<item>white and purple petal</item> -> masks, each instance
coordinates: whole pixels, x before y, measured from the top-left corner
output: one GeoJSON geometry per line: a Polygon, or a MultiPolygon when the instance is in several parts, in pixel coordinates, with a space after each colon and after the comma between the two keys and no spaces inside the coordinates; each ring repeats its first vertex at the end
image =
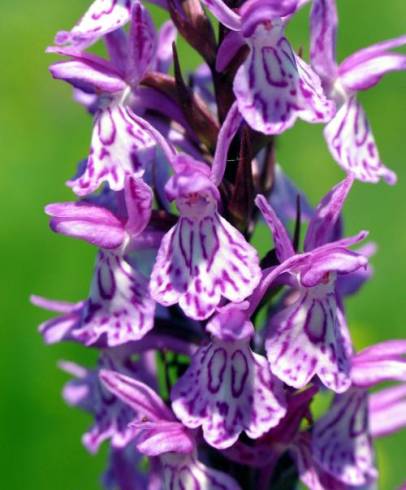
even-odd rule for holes
{"type": "Polygon", "coordinates": [[[99,375],[100,380],[107,390],[116,396],[125,404],[130,407],[137,415],[137,420],[142,421],[156,421],[177,422],[170,410],[156,392],[143,382],[125,374],[109,369],[101,369],[99,375]]]}
{"type": "Polygon", "coordinates": [[[234,92],[237,99],[239,110],[247,122],[253,129],[268,134],[280,134],[293,125],[298,117],[312,123],[329,121],[334,113],[334,104],[327,100],[322,89],[320,80],[308,65],[295,55],[288,41],[284,36],[282,24],[274,22],[270,28],[265,25],[260,24],[252,37],[247,40],[252,50],[247,59],[238,70],[234,82],[234,92]]]}
{"type": "Polygon", "coordinates": [[[132,8],[131,15],[131,24],[128,39],[128,53],[126,77],[131,85],[137,85],[151,66],[155,58],[157,46],[157,34],[151,17],[147,9],[139,1],[135,1],[132,8]]]}
{"type": "Polygon", "coordinates": [[[177,35],[177,31],[175,26],[171,20],[170,20],[163,23],[158,33],[158,42],[154,64],[154,70],[163,73],[167,73],[172,62],[173,58],[173,53],[172,49],[173,44],[176,40],[177,35]]]}
{"type": "Polygon", "coordinates": [[[360,50],[346,58],[339,66],[339,71],[340,79],[344,86],[349,90],[365,90],[375,85],[387,72],[402,70],[406,70],[406,57],[400,54],[392,53],[389,50],[406,45],[406,35],[380,42],[366,48],[360,50]]]}
{"type": "Polygon", "coordinates": [[[135,415],[134,411],[123,403],[102,386],[98,379],[99,369],[105,367],[113,367],[123,370],[122,366],[107,355],[102,355],[100,359],[98,369],[94,370],[89,370],[70,362],[64,362],[60,363],[60,367],[65,371],[73,375],[75,379],[72,380],[65,385],[63,392],[64,399],[70,405],[79,407],[93,415],[95,420],[93,425],[83,436],[82,440],[84,445],[90,452],[95,453],[103,441],[111,438],[113,447],[124,447],[130,440],[132,436],[132,429],[128,427],[130,422],[134,419],[135,415]]]}
{"type": "Polygon", "coordinates": [[[51,344],[66,340],[73,340],[72,332],[80,326],[81,312],[83,308],[84,302],[70,303],[62,301],[50,300],[33,294],[30,298],[31,303],[41,308],[60,313],[61,315],[41,323],[38,329],[46,344],[51,344]]]}
{"type": "Polygon", "coordinates": [[[89,94],[97,93],[101,92],[111,94],[118,93],[125,89],[126,85],[125,81],[121,78],[119,74],[112,70],[85,59],[74,59],[67,61],[63,61],[52,64],[49,68],[53,78],[65,81],[77,89],[81,90],[89,94]]]}
{"type": "Polygon", "coordinates": [[[350,360],[346,349],[337,315],[337,304],[334,289],[334,283],[321,285],[305,290],[296,302],[271,318],[265,346],[272,373],[287,384],[296,388],[303,388],[316,374],[325,386],[334,391],[340,393],[348,389],[351,383],[350,374],[350,360]]]}
{"type": "Polygon", "coordinates": [[[151,188],[140,178],[135,178],[131,176],[127,176],[125,184],[125,190],[124,192],[128,219],[125,226],[127,232],[133,236],[137,236],[144,231],[150,220],[152,209],[153,194],[151,188]]]}
{"type": "Polygon", "coordinates": [[[162,476],[162,484],[164,490],[231,490],[241,490],[236,481],[225,473],[209,468],[198,461],[195,454],[182,455],[182,454],[169,453],[160,457],[162,476]]]}
{"type": "Polygon", "coordinates": [[[331,153],[336,162],[349,174],[353,175],[356,179],[366,182],[377,183],[381,178],[390,184],[396,183],[396,175],[381,162],[375,140],[365,113],[362,107],[354,95],[343,104],[334,117],[327,125],[324,130],[324,135],[331,153]]]}
{"type": "Polygon", "coordinates": [[[100,251],[97,260],[89,298],[83,307],[81,325],[72,333],[75,339],[88,345],[92,345],[104,336],[108,346],[116,346],[131,341],[139,340],[153,328],[154,320],[155,304],[149,295],[148,286],[148,279],[128,264],[121,256],[105,251],[100,251]]]}
{"type": "Polygon", "coordinates": [[[335,0],[313,0],[311,14],[311,42],[310,51],[311,65],[323,80],[328,84],[335,80],[337,75],[336,48],[337,12],[335,0]]]}
{"type": "Polygon", "coordinates": [[[140,125],[137,119],[129,108],[117,104],[113,104],[99,111],[95,118],[90,151],[85,171],[77,179],[67,182],[77,195],[83,196],[94,192],[103,182],[107,182],[112,190],[118,191],[123,189],[126,176],[131,175],[138,177],[142,176],[145,170],[145,166],[151,162],[155,155],[156,141],[146,127],[140,125]]]}
{"type": "Polygon", "coordinates": [[[250,438],[256,439],[277,425],[286,412],[281,385],[271,374],[266,358],[252,352],[249,346],[249,339],[237,341],[225,341],[214,337],[209,345],[200,348],[193,358],[189,368],[172,389],[171,397],[173,410],[182,423],[190,428],[202,427],[205,440],[212,446],[218,449],[224,449],[233,445],[244,430],[250,438]]]}
{"type": "Polygon", "coordinates": [[[260,210],[264,218],[266,223],[272,232],[272,235],[276,251],[276,254],[280,262],[284,261],[295,254],[291,240],[283,223],[279,219],[271,206],[263,195],[258,195],[255,200],[255,203],[260,210]]]}
{"type": "Polygon", "coordinates": [[[135,0],[94,0],[88,10],[74,27],[69,32],[65,31],[58,32],[54,42],[58,45],[72,45],[83,49],[97,41],[100,37],[125,25],[130,19],[131,6],[135,0]]]}
{"type": "Polygon", "coordinates": [[[366,391],[352,388],[344,394],[336,396],[330,410],[315,424],[312,435],[312,441],[313,457],[320,467],[340,481],[350,486],[363,485],[376,479],[377,475],[371,438],[369,431],[368,412],[368,395],[366,391]]]}
{"type": "Polygon", "coordinates": [[[386,436],[394,433],[406,427],[406,385],[404,382],[402,385],[386,388],[370,395],[369,400],[369,413],[371,434],[374,438],[386,436]]]}
{"type": "Polygon", "coordinates": [[[152,297],[159,303],[166,306],[178,303],[185,313],[193,319],[205,319],[212,315],[223,297],[233,302],[241,302],[250,295],[258,284],[261,275],[257,252],[233,226],[214,211],[200,218],[181,216],[177,224],[163,238],[152,273],[150,287],[152,297]]]}
{"type": "Polygon", "coordinates": [[[238,31],[241,27],[241,19],[239,15],[225,4],[224,0],[201,0],[207,7],[215,17],[218,21],[231,30],[238,31]]]}
{"type": "Polygon", "coordinates": [[[321,201],[317,207],[314,215],[309,224],[304,243],[304,250],[308,251],[331,241],[334,236],[334,231],[338,220],[339,220],[342,208],[348,194],[352,186],[353,178],[349,176],[333,188],[321,201]]]}

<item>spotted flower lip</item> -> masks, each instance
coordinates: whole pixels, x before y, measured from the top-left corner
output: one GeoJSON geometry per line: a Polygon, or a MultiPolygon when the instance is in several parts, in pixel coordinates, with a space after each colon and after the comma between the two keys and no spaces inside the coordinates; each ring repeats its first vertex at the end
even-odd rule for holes
{"type": "Polygon", "coordinates": [[[172,390],[172,409],[185,426],[192,428],[202,426],[204,438],[209,444],[218,449],[228,448],[236,442],[241,432],[245,431],[250,438],[256,439],[277,425],[286,412],[283,391],[280,382],[271,375],[266,359],[250,350],[249,342],[254,332],[253,326],[246,318],[245,311],[248,305],[230,305],[221,310],[208,324],[207,329],[213,336],[210,344],[199,349],[192,359],[191,365],[172,390]]]}
{"type": "Polygon", "coordinates": [[[242,45],[246,43],[250,49],[248,57],[237,71],[233,86],[239,109],[243,117],[253,129],[269,135],[280,134],[292,126],[298,118],[314,123],[330,121],[335,111],[334,103],[325,98],[319,77],[303,60],[294,53],[284,34],[284,25],[281,19],[295,11],[297,4],[296,0],[287,0],[282,2],[270,1],[265,2],[256,0],[244,3],[238,15],[219,0],[206,2],[208,7],[222,23],[234,31],[229,38],[224,40],[224,46],[220,48],[217,61],[217,69],[223,69],[242,45]]]}
{"type": "Polygon", "coordinates": [[[320,76],[327,89],[329,97],[334,98],[339,105],[336,115],[326,126],[324,133],[329,149],[333,157],[345,171],[361,181],[375,183],[382,179],[391,184],[396,183],[396,175],[381,162],[373,134],[365,113],[361,105],[357,100],[356,93],[361,90],[366,90],[377,84],[386,73],[406,70],[406,56],[390,50],[406,45],[406,35],[375,44],[367,48],[362,49],[350,56],[338,65],[336,59],[336,33],[338,20],[335,0],[317,0],[312,3],[311,22],[311,65],[320,76]]]}
{"type": "Polygon", "coordinates": [[[363,390],[351,389],[343,394],[337,395],[329,412],[316,423],[312,436],[313,455],[317,463],[326,471],[332,475],[338,480],[348,485],[363,485],[375,480],[377,476],[368,422],[368,406],[367,395],[363,390]]]}

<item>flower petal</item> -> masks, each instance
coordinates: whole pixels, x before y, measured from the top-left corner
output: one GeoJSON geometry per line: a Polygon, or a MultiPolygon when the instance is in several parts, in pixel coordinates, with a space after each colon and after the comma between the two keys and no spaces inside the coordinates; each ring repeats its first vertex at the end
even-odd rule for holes
{"type": "Polygon", "coordinates": [[[131,438],[132,432],[128,425],[135,415],[132,409],[125,405],[118,399],[107,391],[99,382],[98,375],[100,367],[107,366],[114,366],[118,369],[124,369],[121,365],[114,361],[110,356],[103,354],[99,361],[99,368],[95,370],[87,370],[78,366],[73,363],[61,363],[61,368],[66,371],[75,376],[75,378],[67,383],[64,388],[63,395],[65,400],[69,405],[77,406],[86,411],[90,412],[94,417],[95,421],[93,425],[84,435],[82,439],[83,443],[88,450],[93,453],[97,452],[100,445],[104,440],[111,438],[113,447],[123,447],[128,443],[131,438]]]}
{"type": "Polygon", "coordinates": [[[112,190],[118,191],[123,189],[126,175],[141,176],[144,172],[145,166],[154,158],[156,142],[150,132],[139,124],[129,108],[118,105],[112,105],[96,114],[89,157],[84,173],[74,180],[67,182],[78,196],[82,196],[94,192],[103,182],[107,182],[112,190]]]}
{"type": "Polygon", "coordinates": [[[148,286],[148,281],[144,276],[134,269],[120,256],[110,252],[100,251],[97,260],[89,298],[86,303],[82,315],[81,326],[73,332],[74,338],[88,345],[94,344],[100,337],[106,336],[107,346],[116,346],[127,342],[141,339],[148,332],[153,328],[154,322],[155,304],[149,295],[148,286]]]}
{"type": "Polygon", "coordinates": [[[369,404],[370,427],[371,433],[373,437],[380,437],[388,435],[398,431],[406,426],[406,384],[401,384],[403,385],[387,388],[370,395],[369,404]]]}
{"type": "Polygon", "coordinates": [[[149,387],[145,383],[128,376],[112,370],[102,369],[99,374],[99,377],[104,386],[113,394],[134,410],[139,420],[146,419],[153,421],[177,422],[171,412],[159,396],[149,387]]]}
{"type": "Polygon", "coordinates": [[[241,490],[239,485],[229,476],[225,473],[209,468],[198,461],[195,455],[181,455],[173,453],[169,453],[161,456],[162,477],[162,481],[164,488],[175,490],[191,489],[196,490],[241,490]]]}
{"type": "Polygon", "coordinates": [[[171,64],[173,60],[173,56],[172,45],[176,40],[177,34],[177,30],[173,22],[169,20],[163,23],[159,31],[158,36],[158,43],[155,64],[155,70],[162,73],[167,73],[171,64]]]}
{"type": "Polygon", "coordinates": [[[374,462],[374,454],[368,427],[368,394],[363,390],[351,389],[344,394],[336,396],[332,406],[326,414],[315,425],[313,432],[313,454],[316,461],[323,469],[345,484],[352,486],[365,484],[377,478],[377,472],[374,462]]]}
{"type": "Polygon", "coordinates": [[[48,67],[53,77],[53,78],[66,81],[74,87],[88,93],[95,93],[99,92],[108,93],[116,93],[122,91],[126,87],[125,83],[117,73],[97,64],[87,60],[73,59],[74,60],[58,62],[48,67]]]}
{"type": "Polygon", "coordinates": [[[126,224],[126,231],[132,235],[135,236],[139,235],[145,229],[149,222],[151,217],[153,196],[151,188],[140,178],[135,178],[131,176],[127,176],[125,184],[125,198],[128,217],[126,224]]]}
{"type": "Polygon", "coordinates": [[[313,0],[311,14],[311,42],[310,51],[311,65],[323,80],[329,82],[334,81],[337,75],[336,48],[337,13],[335,0],[313,0]]]}
{"type": "Polygon", "coordinates": [[[254,36],[247,40],[251,47],[251,51],[247,59],[238,70],[234,82],[234,92],[236,96],[239,109],[244,118],[253,129],[269,135],[281,133],[292,126],[298,117],[310,122],[325,122],[331,119],[334,112],[333,103],[327,100],[324,95],[319,78],[304,61],[295,55],[289,43],[283,34],[283,27],[276,23],[269,31],[263,24],[258,26],[254,36]]]}
{"type": "Polygon", "coordinates": [[[300,281],[301,285],[307,288],[315,286],[327,280],[331,275],[331,273],[346,274],[354,272],[362,267],[366,267],[368,262],[367,258],[355,252],[342,248],[338,248],[336,249],[331,249],[325,253],[320,253],[314,252],[306,265],[303,265],[300,274],[300,281]]]}
{"type": "Polygon", "coordinates": [[[51,344],[65,340],[72,340],[72,331],[80,325],[81,312],[83,307],[84,302],[73,303],[46,299],[40,296],[32,295],[30,298],[31,303],[41,308],[60,313],[63,313],[61,315],[46,321],[41,324],[38,329],[46,344],[51,344]]]}
{"type": "Polygon", "coordinates": [[[282,262],[295,254],[291,240],[285,227],[276,215],[274,211],[263,195],[258,195],[255,199],[255,203],[260,210],[269,228],[271,229],[277,256],[279,261],[282,262]]]}
{"type": "Polygon", "coordinates": [[[127,78],[132,86],[139,83],[154,60],[156,54],[157,44],[157,34],[151,17],[148,11],[140,2],[136,1],[132,7],[131,16],[131,22],[128,40],[128,51],[127,78]]]}
{"type": "MultiPolygon", "coordinates": [[[[406,44],[406,35],[380,42],[358,51],[346,58],[340,65],[339,69],[341,77],[351,77],[351,72],[354,72],[358,71],[366,73],[365,67],[370,67],[374,70],[378,70],[378,74],[381,73],[381,67],[377,64],[374,63],[374,59],[385,59],[385,55],[390,55],[389,50],[400,47],[406,44]],[[368,63],[372,62],[372,64],[368,63]]],[[[355,72],[353,76],[356,76],[355,72]]]]}
{"type": "Polygon", "coordinates": [[[201,347],[195,355],[189,368],[172,389],[171,397],[173,410],[185,426],[192,428],[202,426],[205,440],[216,449],[228,448],[234,444],[243,430],[249,437],[255,439],[267,432],[270,428],[275,427],[286,412],[282,396],[281,385],[271,376],[266,358],[252,352],[247,341],[223,341],[213,338],[213,342],[205,347],[201,347]]]}
{"type": "Polygon", "coordinates": [[[325,128],[324,135],[332,155],[336,161],[347,173],[351,174],[357,179],[366,182],[377,183],[382,177],[388,184],[394,184],[396,181],[396,175],[390,170],[383,165],[379,157],[378,150],[364,110],[354,95],[347,102],[343,104],[334,117],[325,128]]]}
{"type": "Polygon", "coordinates": [[[217,213],[200,219],[180,218],[178,224],[167,233],[162,241],[152,273],[150,287],[152,297],[160,304],[168,306],[178,302],[186,315],[194,319],[205,319],[212,315],[222,296],[233,302],[241,302],[250,295],[257,285],[261,275],[257,253],[253,247],[249,245],[241,234],[217,213]]]}
{"type": "Polygon", "coordinates": [[[219,22],[230,29],[236,31],[240,30],[241,26],[241,20],[240,16],[231,9],[225,4],[223,0],[202,0],[202,1],[219,22]]]}
{"type": "Polygon", "coordinates": [[[97,41],[102,36],[126,24],[130,18],[130,11],[133,0],[95,0],[77,24],[68,32],[64,31],[58,32],[54,42],[58,45],[72,45],[77,46],[83,49],[97,41]]]}
{"type": "Polygon", "coordinates": [[[370,58],[358,64],[352,69],[346,71],[340,68],[340,81],[347,90],[354,91],[366,90],[372,87],[378,83],[384,75],[393,71],[402,71],[406,70],[406,56],[393,53],[384,53],[372,58],[370,58]]]}
{"type": "Polygon", "coordinates": [[[265,346],[272,373],[287,384],[296,388],[303,388],[317,374],[323,384],[332,390],[339,393],[347,390],[351,383],[350,375],[350,362],[344,344],[336,312],[337,306],[334,292],[331,285],[326,291],[324,285],[302,295],[298,301],[271,318],[270,327],[265,346]]]}
{"type": "Polygon", "coordinates": [[[183,453],[191,453],[194,449],[194,442],[192,438],[186,431],[185,427],[180,422],[165,422],[160,420],[153,422],[140,422],[132,423],[131,426],[134,432],[134,441],[138,450],[143,454],[149,456],[158,456],[162,454],[170,452],[183,453]]]}
{"type": "Polygon", "coordinates": [[[304,245],[304,250],[309,251],[319,246],[331,241],[336,224],[340,216],[343,205],[352,186],[353,178],[349,176],[333,188],[321,201],[316,210],[315,214],[311,220],[306,235],[304,245]]]}
{"type": "Polygon", "coordinates": [[[50,225],[51,229],[57,233],[85,240],[91,244],[106,249],[114,249],[120,246],[124,242],[125,234],[123,223],[107,209],[85,203],[67,203],[49,204],[45,209],[47,214],[51,216],[50,225]]]}
{"type": "Polygon", "coordinates": [[[232,141],[236,134],[243,120],[236,103],[234,103],[229,110],[229,111],[220,130],[218,137],[211,173],[211,179],[216,185],[220,184],[223,178],[226,167],[228,151],[232,141]]]}

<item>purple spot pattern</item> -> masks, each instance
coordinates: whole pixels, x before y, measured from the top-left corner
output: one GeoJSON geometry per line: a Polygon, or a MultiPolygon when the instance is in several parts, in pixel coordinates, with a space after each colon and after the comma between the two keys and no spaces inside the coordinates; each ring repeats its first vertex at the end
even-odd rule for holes
{"type": "Polygon", "coordinates": [[[368,393],[364,390],[352,388],[344,394],[336,396],[330,409],[314,426],[312,442],[313,457],[320,467],[340,481],[348,485],[354,486],[363,485],[370,482],[377,477],[377,471],[374,464],[374,453],[369,432],[368,413],[368,393]]]}
{"type": "MultiPolygon", "coordinates": [[[[72,366],[78,371],[76,378],[70,381],[65,385],[63,393],[65,399],[68,404],[79,407],[93,415],[94,419],[94,423],[90,429],[83,435],[82,440],[83,444],[90,452],[95,453],[103,441],[110,439],[113,447],[123,447],[127,445],[132,436],[132,429],[128,427],[129,423],[135,418],[135,412],[128,406],[111,393],[100,383],[98,374],[101,368],[113,368],[121,372],[130,372],[119,363],[107,355],[101,355],[97,370],[88,370],[69,362],[69,367],[72,366]]],[[[131,375],[134,376],[134,371],[131,371],[131,375]]]]}
{"type": "Polygon", "coordinates": [[[341,331],[341,326],[337,313],[338,308],[334,288],[334,282],[326,285],[322,284],[311,288],[304,289],[296,302],[271,318],[268,335],[265,346],[272,373],[287,384],[296,388],[303,388],[316,374],[325,386],[334,391],[340,393],[348,389],[351,383],[350,376],[350,363],[348,350],[341,331]]]}
{"type": "Polygon", "coordinates": [[[63,45],[70,45],[79,46],[83,48],[91,44],[104,35],[119,28],[127,23],[130,18],[131,5],[133,4],[133,0],[95,0],[76,25],[72,28],[70,32],[62,31],[58,33],[55,40],[56,44],[63,45]]]}
{"type": "Polygon", "coordinates": [[[395,184],[396,178],[394,173],[386,167],[381,162],[375,140],[365,113],[362,107],[354,95],[343,104],[334,117],[325,128],[324,133],[328,146],[333,157],[337,162],[345,171],[361,181],[375,183],[382,178],[388,183],[395,184]]]}
{"type": "Polygon", "coordinates": [[[94,344],[101,336],[105,335],[108,346],[113,347],[131,341],[139,340],[149,331],[153,328],[155,308],[155,302],[151,299],[148,288],[148,281],[143,275],[133,268],[120,256],[110,252],[100,251],[97,260],[89,298],[83,307],[81,326],[73,331],[72,335],[75,339],[88,345],[94,344]]]}
{"type": "Polygon", "coordinates": [[[178,303],[187,316],[196,319],[205,319],[212,315],[222,296],[233,302],[240,302],[250,295],[259,282],[261,274],[257,252],[244,238],[240,232],[215,212],[202,218],[180,217],[179,221],[163,238],[152,273],[150,287],[152,297],[159,303],[166,306],[178,303]]]}
{"type": "Polygon", "coordinates": [[[269,30],[264,26],[260,25],[256,31],[254,37],[250,39],[251,51],[247,59],[238,70],[234,83],[234,90],[240,112],[251,127],[266,134],[280,134],[293,125],[298,117],[312,123],[329,121],[334,113],[334,104],[325,97],[319,77],[311,68],[294,53],[280,26],[276,26],[269,30]]]}
{"type": "Polygon", "coordinates": [[[172,453],[168,453],[160,457],[162,474],[163,486],[164,490],[240,490],[240,486],[229,476],[222,472],[207,467],[198,461],[196,456],[192,454],[183,455],[172,453]]]}
{"type": "Polygon", "coordinates": [[[83,173],[77,179],[67,182],[78,196],[87,195],[95,191],[103,182],[107,182],[112,190],[116,191],[123,190],[126,176],[140,177],[144,174],[146,165],[150,163],[155,156],[156,143],[148,131],[141,127],[134,119],[131,110],[127,107],[113,104],[98,113],[95,118],[90,151],[86,167],[83,173]]]}
{"type": "Polygon", "coordinates": [[[233,445],[237,440],[241,432],[245,431],[250,438],[256,439],[277,425],[286,412],[283,395],[280,382],[272,377],[267,360],[262,356],[252,352],[247,341],[224,342],[214,337],[210,344],[199,349],[192,359],[191,366],[173,388],[171,396],[174,413],[189,428],[202,427],[205,440],[215,448],[224,449],[233,445]]]}

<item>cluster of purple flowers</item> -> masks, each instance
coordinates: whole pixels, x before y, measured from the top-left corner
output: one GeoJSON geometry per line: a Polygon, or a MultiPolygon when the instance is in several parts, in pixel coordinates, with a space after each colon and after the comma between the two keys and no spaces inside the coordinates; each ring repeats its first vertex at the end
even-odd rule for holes
{"type": "Polygon", "coordinates": [[[72,84],[75,98],[94,118],[89,154],[68,184],[80,200],[46,206],[52,231],[86,241],[99,249],[88,298],[75,304],[33,297],[34,304],[60,314],[39,327],[46,343],[74,341],[100,351],[98,367],[90,370],[66,361],[61,366],[75,378],[63,389],[66,402],[91,412],[95,422],[82,438],[89,451],[96,452],[103,441],[110,440],[110,462],[103,481],[108,489],[228,490],[296,488],[299,480],[311,490],[375,489],[378,475],[372,440],[406,426],[406,340],[391,340],[354,352],[344,307],[346,296],[356,293],[372,274],[367,260],[375,251],[372,243],[353,248],[368,235],[363,231],[352,237],[343,236],[341,210],[354,181],[395,183],[395,174],[382,164],[365,112],[357,99],[357,92],[371,88],[389,71],[406,70],[406,56],[392,50],[406,44],[406,35],[364,48],[337,65],[335,54],[337,19],[335,0],[311,0],[310,64],[294,51],[284,33],[287,23],[308,0],[151,0],[167,11],[171,18],[157,31],[142,0],[96,0],[70,32],[59,32],[50,51],[66,58],[50,66],[53,77],[72,84]],[[275,137],[292,127],[297,119],[325,125],[324,134],[329,150],[347,175],[313,209],[275,161],[275,137]],[[185,80],[176,48],[176,35],[181,34],[205,61],[185,80]],[[270,228],[269,252],[261,259],[250,241],[261,220],[270,228]],[[329,410],[320,418],[313,416],[312,399],[328,390],[334,394],[329,410]],[[93,54],[87,49],[101,39],[106,44],[107,60],[93,54]],[[397,384],[369,393],[368,389],[388,380],[397,384]],[[219,36],[213,32],[213,15],[219,25],[219,36]],[[299,230],[304,222],[307,228],[303,241],[299,230]]]}

